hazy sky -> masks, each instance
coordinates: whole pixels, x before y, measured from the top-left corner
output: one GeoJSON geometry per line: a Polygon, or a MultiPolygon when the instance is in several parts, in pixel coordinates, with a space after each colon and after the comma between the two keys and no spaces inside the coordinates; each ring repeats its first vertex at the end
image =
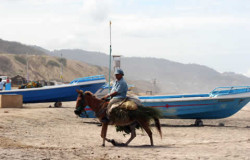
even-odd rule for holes
{"type": "Polygon", "coordinates": [[[0,0],[0,38],[5,40],[16,41],[26,44],[33,45],[37,45],[49,50],[62,49],[72,49],[77,48],[92,51],[99,51],[109,54],[109,21],[112,20],[112,42],[113,54],[119,54],[124,56],[155,57],[162,58],[183,63],[196,63],[208,66],[220,72],[231,71],[244,74],[250,76],[250,0],[0,0]]]}

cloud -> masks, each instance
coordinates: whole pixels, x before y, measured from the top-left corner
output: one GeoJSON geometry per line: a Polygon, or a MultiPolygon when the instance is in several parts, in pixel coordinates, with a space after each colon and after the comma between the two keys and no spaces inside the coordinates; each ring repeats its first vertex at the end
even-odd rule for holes
{"type": "Polygon", "coordinates": [[[250,78],[250,67],[246,73],[243,74],[246,76],[250,78]]]}
{"type": "Polygon", "coordinates": [[[112,1],[110,0],[105,1],[101,0],[87,0],[89,1],[84,1],[81,11],[82,16],[86,19],[85,20],[87,19],[93,22],[101,22],[106,21],[109,16],[110,9],[111,5],[110,7],[112,1]]]}
{"type": "Polygon", "coordinates": [[[132,15],[126,14],[128,15],[116,15],[112,16],[113,21],[117,28],[117,32],[122,31],[121,34],[123,36],[139,37],[143,38],[166,37],[171,37],[171,35],[177,35],[181,34],[185,36],[186,35],[192,32],[199,32],[204,30],[209,31],[217,31],[222,30],[222,31],[230,26],[231,28],[239,26],[250,26],[250,20],[247,18],[239,18],[227,16],[205,17],[173,17],[175,16],[169,17],[160,17],[154,18],[146,16],[136,15],[132,15]]]}
{"type": "MultiPolygon", "coordinates": [[[[52,50],[66,48],[77,48],[87,50],[99,51],[109,53],[109,21],[112,20],[112,45],[114,53],[121,54],[125,56],[152,56],[181,61],[185,63],[193,62],[205,64],[212,66],[218,66],[222,72],[225,70],[229,71],[228,66],[233,67],[229,69],[236,72],[240,69],[243,74],[249,66],[247,61],[243,71],[242,59],[237,58],[242,57],[247,60],[246,56],[239,56],[239,54],[246,53],[247,55],[250,48],[248,44],[250,40],[250,19],[248,6],[248,2],[228,0],[216,1],[218,0],[200,1],[196,0],[168,1],[119,0],[42,0],[0,0],[1,38],[7,40],[19,41],[26,44],[37,45],[52,50]],[[236,59],[242,65],[232,65],[236,59]],[[237,54],[237,56],[230,59],[230,54],[237,54]],[[227,55],[227,61],[224,60],[227,55]]],[[[250,75],[250,70],[246,74],[250,75]]]]}

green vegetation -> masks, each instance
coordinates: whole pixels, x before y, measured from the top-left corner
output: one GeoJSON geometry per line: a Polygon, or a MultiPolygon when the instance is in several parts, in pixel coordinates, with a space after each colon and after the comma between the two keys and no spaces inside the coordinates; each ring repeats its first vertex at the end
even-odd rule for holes
{"type": "Polygon", "coordinates": [[[40,56],[41,62],[43,64],[47,63],[46,62],[46,57],[42,56],[40,56]]]}
{"type": "Polygon", "coordinates": [[[22,56],[19,56],[15,55],[15,57],[14,57],[16,61],[17,61],[23,64],[26,64],[27,61],[25,60],[27,59],[22,56]]]}
{"type": "Polygon", "coordinates": [[[99,71],[103,71],[103,68],[102,67],[97,65],[92,65],[95,66],[99,71]]]}
{"type": "Polygon", "coordinates": [[[57,58],[57,60],[58,62],[63,64],[64,67],[68,66],[67,65],[67,59],[63,58],[57,58]]]}
{"type": "MultiPolygon", "coordinates": [[[[136,110],[128,110],[123,108],[117,107],[112,110],[109,118],[113,121],[125,121],[126,119],[130,119],[130,117],[132,117],[136,119],[140,119],[145,121],[149,121],[154,119],[155,118],[161,118],[162,116],[162,112],[159,110],[155,108],[150,107],[138,106],[138,109],[136,110]]],[[[116,126],[116,131],[118,132],[122,132],[122,131],[126,133],[126,134],[130,134],[131,130],[130,130],[129,126],[116,126]]],[[[136,126],[137,129],[141,128],[140,126],[136,126]]]]}
{"type": "Polygon", "coordinates": [[[60,66],[56,61],[50,60],[47,62],[47,66],[50,66],[55,67],[53,66],[57,67],[61,67],[60,66]]]}

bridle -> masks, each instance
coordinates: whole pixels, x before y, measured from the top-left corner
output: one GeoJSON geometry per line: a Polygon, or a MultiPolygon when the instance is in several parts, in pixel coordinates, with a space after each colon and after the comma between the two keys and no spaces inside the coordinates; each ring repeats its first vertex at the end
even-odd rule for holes
{"type": "MultiPolygon", "coordinates": [[[[82,106],[85,104],[85,100],[84,99],[85,93],[81,95],[81,99],[76,108],[75,113],[75,114],[79,115],[83,112],[84,108],[88,105],[87,102],[85,106],[82,106]]],[[[97,118],[98,117],[104,113],[105,111],[106,113],[106,108],[101,108],[102,105],[106,103],[106,101],[101,101],[103,102],[99,104],[98,108],[100,108],[98,112],[96,110],[95,114],[97,118]]]]}
{"type": "Polygon", "coordinates": [[[84,100],[84,96],[82,93],[81,98],[81,99],[79,103],[76,107],[75,111],[74,111],[76,115],[81,116],[79,115],[83,112],[84,108],[88,105],[84,106],[83,106],[85,102],[84,100]]]}

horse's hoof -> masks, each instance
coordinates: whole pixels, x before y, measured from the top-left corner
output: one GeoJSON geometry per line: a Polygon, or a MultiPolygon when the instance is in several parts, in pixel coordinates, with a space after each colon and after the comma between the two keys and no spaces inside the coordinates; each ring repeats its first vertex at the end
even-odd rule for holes
{"type": "Polygon", "coordinates": [[[109,141],[111,142],[109,143],[111,143],[115,146],[117,146],[117,144],[115,140],[113,139],[109,141]]]}
{"type": "Polygon", "coordinates": [[[102,147],[105,147],[105,144],[102,144],[102,147]]]}
{"type": "Polygon", "coordinates": [[[119,146],[124,146],[124,147],[128,145],[124,143],[120,143],[119,146]]]}
{"type": "Polygon", "coordinates": [[[98,123],[100,124],[97,124],[97,126],[102,126],[102,123],[98,123]]]}

